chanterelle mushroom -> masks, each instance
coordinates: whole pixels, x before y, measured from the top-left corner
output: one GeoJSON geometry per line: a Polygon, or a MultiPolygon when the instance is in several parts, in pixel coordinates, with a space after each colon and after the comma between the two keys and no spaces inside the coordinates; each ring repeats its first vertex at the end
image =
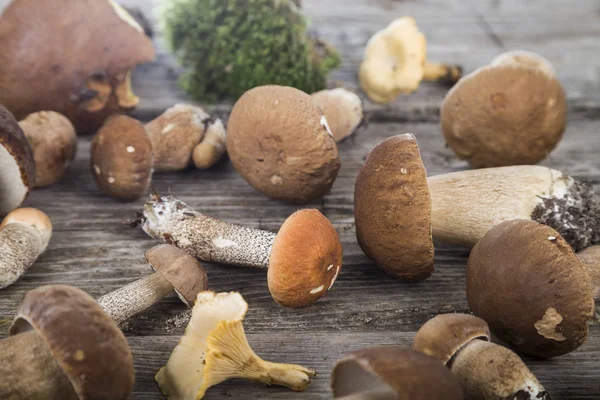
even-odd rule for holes
{"type": "Polygon", "coordinates": [[[414,18],[408,17],[403,17],[394,21],[386,28],[376,33],[369,41],[366,47],[363,61],[360,68],[359,77],[361,86],[371,100],[380,103],[388,103],[392,101],[402,93],[411,93],[415,91],[423,79],[431,81],[444,81],[452,84],[459,80],[462,74],[462,68],[458,66],[450,66],[443,64],[436,64],[426,63],[426,40],[424,36],[418,29],[414,18]]]}
{"type": "Polygon", "coordinates": [[[127,12],[113,0],[78,1],[58,0],[13,0],[5,9],[0,19],[0,100],[19,120],[36,111],[47,110],[57,111],[70,119],[79,132],[95,131],[109,114],[134,108],[140,100],[130,90],[130,70],[139,64],[151,61],[155,55],[151,40],[144,34],[143,30],[127,12]]]}
{"type": "Polygon", "coordinates": [[[311,94],[312,97],[323,112],[326,118],[332,133],[336,141],[339,142],[352,135],[363,121],[363,107],[361,99],[353,92],[343,88],[337,88],[330,90],[324,90],[311,94]]]}
{"type": "Polygon", "coordinates": [[[242,323],[248,308],[247,303],[239,293],[215,293],[207,291],[199,293],[193,309],[190,321],[183,336],[169,358],[167,365],[161,368],[155,378],[164,394],[171,400],[195,400],[203,398],[209,388],[231,378],[241,378],[260,382],[270,385],[282,385],[296,391],[304,391],[316,372],[298,365],[275,363],[264,361],[253,352],[247,341],[242,323]]]}

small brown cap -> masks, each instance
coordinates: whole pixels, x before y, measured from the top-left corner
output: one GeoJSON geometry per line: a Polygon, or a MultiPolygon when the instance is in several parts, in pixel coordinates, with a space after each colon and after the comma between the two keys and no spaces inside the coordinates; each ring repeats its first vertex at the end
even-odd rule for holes
{"type": "Polygon", "coordinates": [[[138,121],[125,115],[116,115],[108,119],[93,139],[91,145],[91,165],[92,173],[100,189],[110,196],[123,201],[133,201],[144,195],[150,183],[153,169],[153,156],[151,143],[142,124],[138,121]]]}
{"type": "Polygon", "coordinates": [[[358,242],[365,254],[371,258],[387,273],[399,279],[412,280],[420,280],[428,278],[433,271],[434,247],[432,237],[431,210],[431,200],[427,183],[426,171],[422,162],[417,142],[412,133],[390,137],[372,149],[359,174],[355,189],[355,217],[358,242]]]}
{"type": "Polygon", "coordinates": [[[126,339],[120,330],[94,299],[80,289],[63,285],[47,285],[35,289],[27,293],[20,305],[14,322],[10,330],[11,336],[34,329],[43,338],[57,362],[64,369],[80,399],[107,399],[124,400],[129,398],[134,384],[134,375],[133,358],[126,339]]]}
{"type": "Polygon", "coordinates": [[[413,343],[413,349],[425,354],[436,358],[447,364],[457,351],[472,340],[477,339],[489,341],[491,336],[487,323],[483,320],[477,317],[466,314],[441,314],[427,321],[419,330],[415,336],[413,343]]]}
{"type": "Polygon", "coordinates": [[[366,398],[381,399],[414,400],[463,400],[463,393],[458,379],[436,359],[415,351],[397,346],[380,346],[356,351],[349,354],[337,362],[332,372],[331,381],[332,390],[335,398],[364,393],[366,398]],[[368,397],[370,393],[375,397],[368,397]]]}
{"type": "Polygon", "coordinates": [[[322,90],[311,95],[324,114],[326,118],[332,133],[336,141],[339,142],[352,135],[357,128],[363,121],[363,107],[362,102],[359,96],[353,92],[343,88],[338,88],[329,90],[322,90]]]}
{"type": "Polygon", "coordinates": [[[559,356],[573,351],[585,342],[588,334],[588,323],[593,316],[595,306],[582,264],[566,241],[553,228],[528,220],[513,220],[498,225],[490,230],[473,248],[467,264],[467,300],[473,312],[488,323],[492,333],[512,345],[522,353],[544,358],[559,356]]]}
{"type": "Polygon", "coordinates": [[[268,273],[268,286],[272,296],[280,305],[294,308],[312,304],[329,291],[337,278],[342,266],[342,247],[337,232],[329,220],[316,209],[305,209],[296,212],[286,219],[276,237],[270,255],[268,273]]]}
{"type": "Polygon", "coordinates": [[[166,244],[162,244],[149,249],[145,254],[145,258],[155,272],[160,273],[174,288],[181,300],[191,308],[194,304],[198,294],[208,288],[208,279],[205,270],[199,261],[184,251],[172,245],[166,244]]]}

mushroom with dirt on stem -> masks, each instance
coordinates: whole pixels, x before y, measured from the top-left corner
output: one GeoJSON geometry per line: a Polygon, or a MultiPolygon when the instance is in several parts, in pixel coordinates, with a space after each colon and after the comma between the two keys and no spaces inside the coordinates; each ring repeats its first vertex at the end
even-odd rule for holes
{"type": "Polygon", "coordinates": [[[364,122],[364,117],[362,101],[355,93],[344,88],[338,88],[316,92],[311,95],[317,104],[321,109],[326,118],[332,133],[336,142],[340,142],[353,134],[358,127],[364,122]]]}

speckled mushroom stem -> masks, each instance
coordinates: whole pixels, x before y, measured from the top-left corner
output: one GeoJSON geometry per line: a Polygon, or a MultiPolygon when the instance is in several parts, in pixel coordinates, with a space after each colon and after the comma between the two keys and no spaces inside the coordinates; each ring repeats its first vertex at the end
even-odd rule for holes
{"type": "Polygon", "coordinates": [[[34,227],[21,223],[11,223],[0,229],[0,290],[16,282],[22,274],[32,265],[43,250],[43,239],[39,231],[34,227]]]}
{"type": "Polygon", "coordinates": [[[453,84],[457,82],[462,76],[463,71],[461,66],[457,65],[450,65],[438,63],[426,63],[424,67],[424,72],[423,79],[429,81],[436,81],[449,84],[453,84]]]}
{"type": "Polygon", "coordinates": [[[596,245],[587,248],[577,253],[578,258],[581,260],[588,278],[588,282],[593,296],[596,301],[600,300],[600,245],[596,245]]]}

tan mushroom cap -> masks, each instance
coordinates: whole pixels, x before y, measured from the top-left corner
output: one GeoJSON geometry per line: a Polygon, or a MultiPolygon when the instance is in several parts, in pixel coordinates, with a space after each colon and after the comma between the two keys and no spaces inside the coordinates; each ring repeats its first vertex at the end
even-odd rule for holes
{"type": "Polygon", "coordinates": [[[357,179],[355,190],[355,217],[358,242],[365,254],[371,258],[387,273],[397,278],[407,280],[420,280],[428,278],[433,270],[434,247],[432,239],[431,202],[425,169],[422,162],[417,142],[411,133],[388,138],[375,147],[368,156],[357,179]]]}
{"type": "Polygon", "coordinates": [[[20,223],[32,226],[40,233],[42,240],[42,252],[45,250],[49,243],[52,233],[52,224],[50,218],[43,212],[34,208],[20,208],[12,211],[6,216],[0,225],[0,229],[9,224],[14,223],[20,223]]]}
{"type": "Polygon", "coordinates": [[[311,95],[324,114],[326,118],[332,133],[336,141],[339,142],[352,135],[357,128],[363,121],[363,108],[362,101],[358,95],[351,91],[343,88],[335,88],[335,89],[319,91],[311,95]]]}
{"type": "Polygon", "coordinates": [[[92,173],[100,189],[109,195],[123,201],[133,201],[144,195],[150,183],[153,169],[153,156],[151,143],[142,124],[138,121],[124,115],[116,115],[109,118],[93,139],[91,145],[91,165],[92,173]]]}
{"type": "Polygon", "coordinates": [[[134,384],[134,375],[133,358],[126,339],[123,334],[93,298],[79,289],[63,285],[46,285],[27,292],[20,306],[9,334],[14,335],[34,329],[44,340],[52,354],[69,378],[76,392],[81,399],[105,399],[124,400],[129,398],[134,384]]]}
{"type": "Polygon", "coordinates": [[[321,197],[328,193],[335,180],[340,166],[340,161],[335,141],[327,124],[327,120],[311,96],[295,88],[278,86],[261,86],[248,91],[235,103],[229,119],[227,133],[227,150],[234,166],[245,179],[256,189],[270,197],[299,204],[321,197]]]}
{"type": "Polygon", "coordinates": [[[145,258],[155,272],[160,273],[173,287],[182,301],[190,307],[193,307],[198,294],[208,288],[208,279],[205,271],[201,263],[186,252],[172,245],[166,244],[162,244],[149,249],[145,254],[145,258]]]}
{"type": "Polygon", "coordinates": [[[467,267],[467,300],[474,314],[486,321],[492,333],[526,354],[545,358],[563,355],[574,350],[584,343],[588,334],[588,323],[594,315],[594,303],[583,266],[567,242],[553,228],[528,220],[515,220],[502,223],[491,229],[472,250],[467,267]]]}
{"type": "Polygon", "coordinates": [[[279,231],[274,241],[269,260],[268,277],[268,286],[271,294],[275,301],[284,306],[296,308],[314,303],[331,289],[341,270],[343,257],[341,244],[337,232],[329,220],[317,210],[311,209],[305,209],[296,212],[286,219],[279,231]]]}

